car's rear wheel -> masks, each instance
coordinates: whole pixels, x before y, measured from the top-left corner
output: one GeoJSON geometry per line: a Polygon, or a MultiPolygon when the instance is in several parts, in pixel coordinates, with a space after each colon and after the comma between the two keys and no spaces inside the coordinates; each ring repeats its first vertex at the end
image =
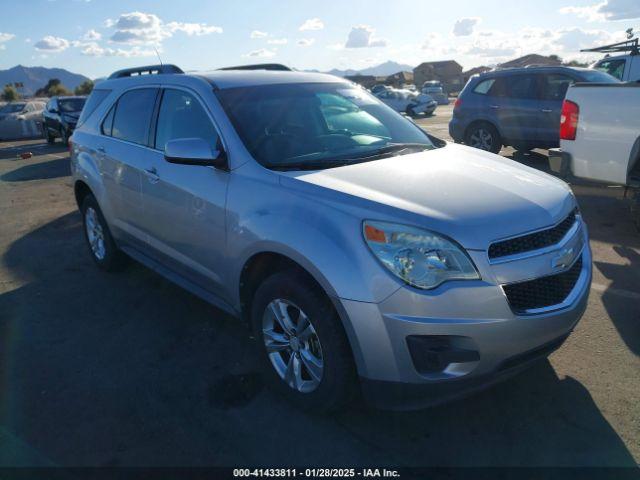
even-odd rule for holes
{"type": "Polygon", "coordinates": [[[407,106],[405,110],[405,112],[409,117],[413,117],[416,115],[414,110],[411,106],[407,106]]]}
{"type": "Polygon", "coordinates": [[[465,143],[469,146],[494,153],[499,153],[502,147],[502,140],[499,133],[495,127],[488,123],[482,122],[470,126],[465,135],[465,143]]]}
{"type": "Polygon", "coordinates": [[[115,271],[121,269],[126,263],[127,258],[125,254],[118,249],[112,237],[107,224],[95,198],[90,193],[83,199],[81,210],[83,219],[84,235],[91,254],[93,259],[99,267],[107,271],[115,271]]]}
{"type": "Polygon", "coordinates": [[[270,385],[304,410],[331,411],[345,404],[351,397],[356,385],[355,370],[348,341],[336,312],[323,291],[304,274],[293,271],[275,273],[258,287],[253,299],[251,313],[252,328],[260,350],[266,377],[270,385]]]}
{"type": "Polygon", "coordinates": [[[45,136],[47,140],[47,143],[52,144],[56,143],[55,142],[55,136],[51,134],[51,133],[45,126],[45,136]]]}

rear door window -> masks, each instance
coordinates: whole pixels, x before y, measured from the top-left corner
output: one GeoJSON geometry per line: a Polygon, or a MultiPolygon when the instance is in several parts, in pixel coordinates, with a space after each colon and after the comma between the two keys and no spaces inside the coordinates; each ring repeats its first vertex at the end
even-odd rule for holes
{"type": "Polygon", "coordinates": [[[119,98],[115,111],[111,136],[123,140],[138,144],[144,145],[148,144],[149,129],[156,98],[158,90],[154,88],[141,88],[128,91],[119,98]]]}
{"type": "Polygon", "coordinates": [[[495,79],[489,79],[482,81],[475,87],[473,91],[476,93],[480,94],[485,95],[489,92],[495,81],[495,79]]]}
{"type": "Polygon", "coordinates": [[[541,76],[541,89],[543,100],[560,101],[564,100],[567,90],[575,81],[574,79],[568,76],[560,74],[550,74],[541,76]]]}

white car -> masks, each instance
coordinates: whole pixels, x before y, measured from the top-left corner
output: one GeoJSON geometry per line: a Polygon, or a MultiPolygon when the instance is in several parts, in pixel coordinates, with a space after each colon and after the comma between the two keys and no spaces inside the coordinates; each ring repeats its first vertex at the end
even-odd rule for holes
{"type": "Polygon", "coordinates": [[[622,81],[636,81],[640,80],[640,47],[638,38],[634,38],[623,42],[589,49],[581,50],[583,52],[592,52],[605,53],[606,57],[593,64],[590,68],[602,71],[609,74],[622,81]]]}
{"type": "Polygon", "coordinates": [[[1,108],[0,109],[0,120],[41,120],[43,111],[45,106],[45,102],[39,101],[20,101],[18,102],[12,102],[8,103],[1,108]]]}
{"type": "Polygon", "coordinates": [[[410,116],[421,114],[430,115],[434,112],[437,106],[437,102],[430,96],[426,94],[418,93],[406,90],[394,89],[387,89],[375,95],[388,106],[399,112],[403,112],[410,116]]]}

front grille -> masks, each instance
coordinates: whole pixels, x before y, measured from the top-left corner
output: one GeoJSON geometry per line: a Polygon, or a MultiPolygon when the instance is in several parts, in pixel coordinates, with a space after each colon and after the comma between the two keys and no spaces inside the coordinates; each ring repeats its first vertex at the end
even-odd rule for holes
{"type": "Polygon", "coordinates": [[[582,257],[580,257],[570,269],[558,274],[543,277],[528,281],[503,286],[504,292],[513,311],[519,314],[526,313],[530,310],[554,306],[560,304],[566,299],[573,289],[580,275],[582,267],[582,257]]]}
{"type": "Polygon", "coordinates": [[[562,222],[551,228],[522,236],[494,243],[490,246],[488,254],[490,259],[498,258],[539,249],[556,244],[563,238],[573,225],[576,219],[576,212],[572,211],[562,222]]]}

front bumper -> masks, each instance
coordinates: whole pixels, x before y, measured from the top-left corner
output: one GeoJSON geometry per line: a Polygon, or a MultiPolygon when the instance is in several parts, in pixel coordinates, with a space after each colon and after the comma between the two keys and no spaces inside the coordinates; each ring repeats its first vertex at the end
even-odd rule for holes
{"type": "Polygon", "coordinates": [[[365,395],[371,404],[386,408],[414,408],[433,404],[482,388],[521,370],[537,358],[543,358],[560,345],[573,329],[586,309],[591,280],[591,257],[586,230],[583,226],[570,241],[582,240],[582,269],[573,289],[562,305],[534,315],[518,315],[513,312],[500,285],[514,281],[519,274],[521,279],[527,278],[543,265],[548,265],[555,252],[549,252],[510,264],[490,265],[484,252],[470,252],[483,280],[460,282],[449,282],[433,290],[423,291],[404,286],[380,304],[341,300],[356,343],[354,350],[365,395]],[[452,358],[461,353],[461,361],[453,360],[441,369],[425,369],[418,365],[409,345],[408,336],[432,339],[446,339],[445,353],[452,358]]]}

